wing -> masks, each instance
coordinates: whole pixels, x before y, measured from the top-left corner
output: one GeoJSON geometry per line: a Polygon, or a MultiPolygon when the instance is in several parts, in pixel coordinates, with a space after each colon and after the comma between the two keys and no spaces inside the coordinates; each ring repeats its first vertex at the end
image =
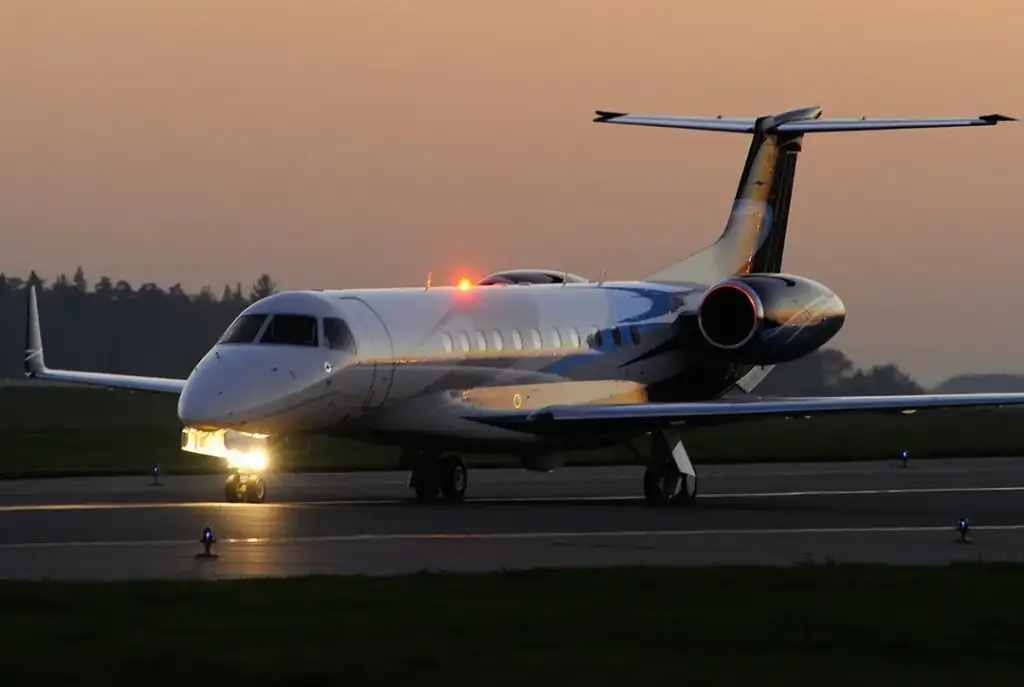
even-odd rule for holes
{"type": "Polygon", "coordinates": [[[540,434],[557,435],[577,433],[608,435],[626,434],[663,428],[674,425],[698,425],[719,424],[775,417],[787,417],[860,412],[909,414],[917,410],[964,407],[991,407],[1024,405],[1024,393],[976,393],[972,394],[936,394],[763,399],[754,400],[603,405],[553,406],[535,410],[488,413],[469,417],[475,421],[512,430],[540,434]]]}
{"type": "Polygon", "coordinates": [[[35,286],[29,288],[28,303],[28,316],[26,328],[26,344],[24,364],[25,375],[30,378],[82,385],[129,389],[152,392],[180,394],[187,380],[79,371],[49,369],[45,365],[35,286]]]}

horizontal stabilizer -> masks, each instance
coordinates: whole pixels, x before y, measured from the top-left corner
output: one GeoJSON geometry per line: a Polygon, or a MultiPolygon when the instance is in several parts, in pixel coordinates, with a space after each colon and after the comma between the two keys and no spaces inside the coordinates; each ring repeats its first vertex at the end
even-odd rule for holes
{"type": "Polygon", "coordinates": [[[685,117],[650,115],[636,115],[624,113],[597,111],[597,116],[594,121],[601,123],[628,124],[633,125],[663,127],[739,133],[753,133],[756,120],[748,118],[743,119],[735,118],[685,117]]]}
{"type": "Polygon", "coordinates": [[[808,112],[816,112],[818,116],[802,117],[794,115],[797,111],[758,118],[731,118],[636,114],[605,111],[596,111],[594,122],[630,125],[753,134],[760,124],[765,133],[785,132],[794,134],[831,132],[989,126],[1004,122],[1018,120],[1001,114],[991,114],[967,117],[905,118],[820,118],[820,108],[804,108],[808,112]]]}
{"type": "Polygon", "coordinates": [[[998,113],[973,117],[951,118],[901,118],[823,119],[788,122],[780,124],[774,129],[781,132],[806,133],[879,130],[890,130],[979,126],[989,126],[1008,121],[1017,121],[1013,118],[998,113]]]}

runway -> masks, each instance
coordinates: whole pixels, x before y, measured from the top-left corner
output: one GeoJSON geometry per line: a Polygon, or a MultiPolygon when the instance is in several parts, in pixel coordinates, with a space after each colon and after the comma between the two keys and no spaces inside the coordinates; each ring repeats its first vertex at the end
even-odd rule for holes
{"type": "Polygon", "coordinates": [[[101,579],[162,578],[197,579],[324,573],[388,574],[426,570],[465,571],[599,565],[795,564],[827,561],[943,564],[956,560],[1024,560],[1024,459],[912,461],[909,468],[890,462],[724,466],[699,467],[701,496],[694,508],[650,508],[642,502],[640,467],[568,468],[547,475],[515,470],[471,470],[467,503],[424,505],[411,501],[404,473],[270,475],[267,504],[222,504],[222,476],[164,477],[162,486],[149,486],[150,477],[0,481],[0,578],[101,579]],[[198,559],[200,533],[209,524],[218,539],[216,560],[198,559]],[[961,516],[970,518],[972,544],[960,543],[954,527],[961,516]]]}

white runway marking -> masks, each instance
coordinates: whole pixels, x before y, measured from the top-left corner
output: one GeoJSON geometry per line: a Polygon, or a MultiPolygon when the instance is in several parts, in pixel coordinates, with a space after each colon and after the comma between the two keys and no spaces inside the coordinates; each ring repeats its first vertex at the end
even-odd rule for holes
{"type": "MultiPolygon", "coordinates": [[[[283,508],[288,509],[329,506],[346,506],[399,505],[413,502],[411,498],[405,499],[382,498],[378,499],[345,499],[254,504],[217,502],[107,502],[64,504],[29,504],[0,506],[0,514],[16,512],[144,509],[199,508],[283,508]]],[[[910,488],[900,489],[819,490],[718,493],[701,494],[698,500],[756,498],[787,498],[821,496],[827,497],[848,496],[880,496],[925,494],[1018,492],[1024,491],[1023,486],[910,488]]],[[[466,504],[609,502],[633,502],[642,500],[641,496],[548,496],[544,497],[514,497],[466,498],[466,504]]]]}
{"type": "MultiPolygon", "coordinates": [[[[656,530],[588,531],[488,533],[402,533],[335,535],[299,537],[222,539],[217,542],[221,545],[284,545],[330,543],[350,543],[396,541],[461,541],[484,540],[522,540],[608,538],[733,536],[851,534],[954,533],[956,528],[945,526],[895,526],[889,527],[807,528],[656,530]]],[[[199,540],[129,540],[125,541],[94,541],[32,542],[0,544],[0,550],[25,549],[48,549],[82,547],[185,546],[198,549],[199,540]]],[[[971,532],[1024,530],[1024,524],[973,526],[971,532]]]]}
{"type": "MultiPolygon", "coordinates": [[[[898,470],[899,462],[877,467],[849,467],[839,466],[830,470],[802,469],[777,469],[755,470],[739,472],[727,465],[727,471],[716,470],[714,465],[700,470],[702,479],[725,480],[761,477],[841,477],[900,473],[905,474],[928,475],[996,473],[1024,472],[1024,458],[1022,464],[1013,466],[935,466],[919,464],[908,471],[898,470]]],[[[629,474],[607,474],[574,476],[572,470],[591,468],[585,467],[565,467],[554,473],[525,477],[519,473],[507,476],[486,474],[491,470],[477,469],[474,473],[474,482],[480,484],[509,486],[520,485],[531,487],[536,484],[568,484],[628,481],[636,481],[642,473],[642,467],[631,466],[637,472],[629,474]]],[[[336,473],[327,473],[340,484],[367,486],[378,486],[407,485],[408,478],[373,478],[337,480],[336,473]]]]}

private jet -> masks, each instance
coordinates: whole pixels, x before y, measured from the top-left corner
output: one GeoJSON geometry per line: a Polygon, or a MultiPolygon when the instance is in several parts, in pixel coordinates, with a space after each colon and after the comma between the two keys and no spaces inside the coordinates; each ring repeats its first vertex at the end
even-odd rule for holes
{"type": "Polygon", "coordinates": [[[770,418],[851,412],[906,413],[926,408],[1021,405],[1024,394],[945,394],[759,399],[751,393],[775,366],[815,352],[835,336],[846,319],[845,305],[827,286],[807,277],[781,272],[796,165],[805,134],[993,125],[1015,119],[997,114],[958,118],[884,119],[829,119],[815,106],[754,118],[668,116],[596,111],[597,123],[747,134],[752,138],[724,230],[713,244],[638,281],[592,280],[557,269],[516,269],[495,273],[475,283],[378,289],[284,291],[250,304],[231,324],[185,380],[47,368],[45,363],[35,289],[29,289],[25,374],[34,379],[177,395],[183,450],[222,461],[228,471],[223,497],[229,502],[264,502],[275,448],[283,438],[324,434],[396,447],[417,501],[464,501],[469,481],[462,455],[494,453],[515,456],[526,470],[549,471],[564,466],[565,452],[625,444],[645,470],[642,490],[649,504],[693,505],[698,495],[698,477],[685,445],[688,427],[770,418]]]}

